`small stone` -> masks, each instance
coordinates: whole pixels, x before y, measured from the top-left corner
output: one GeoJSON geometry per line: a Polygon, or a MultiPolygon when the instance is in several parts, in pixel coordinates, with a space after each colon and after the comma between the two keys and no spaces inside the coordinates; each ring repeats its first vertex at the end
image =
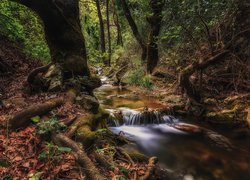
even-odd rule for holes
{"type": "Polygon", "coordinates": [[[184,180],[194,180],[194,177],[192,175],[188,174],[184,176],[183,179],[184,180]]]}

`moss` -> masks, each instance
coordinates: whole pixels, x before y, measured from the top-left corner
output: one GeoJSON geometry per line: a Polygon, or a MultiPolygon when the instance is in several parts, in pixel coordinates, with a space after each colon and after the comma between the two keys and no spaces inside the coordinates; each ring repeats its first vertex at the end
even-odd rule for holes
{"type": "Polygon", "coordinates": [[[89,147],[90,145],[94,143],[97,138],[97,136],[95,130],[108,127],[106,125],[106,119],[109,115],[109,113],[104,109],[100,107],[97,114],[90,114],[86,116],[81,119],[82,125],[82,126],[78,128],[77,133],[77,139],[78,139],[82,142],[85,147],[89,147]]]}
{"type": "Polygon", "coordinates": [[[81,126],[78,130],[77,133],[77,139],[81,141],[85,147],[88,147],[95,142],[96,138],[96,134],[95,132],[91,130],[90,126],[86,124],[86,125],[81,126]]]}
{"type": "Polygon", "coordinates": [[[145,155],[138,152],[131,152],[127,154],[135,161],[140,162],[147,162],[149,158],[149,157],[145,155]]]}
{"type": "Polygon", "coordinates": [[[222,110],[224,111],[216,112],[211,112],[207,114],[207,117],[209,121],[227,122],[231,121],[233,120],[235,115],[233,110],[222,110]]]}
{"type": "Polygon", "coordinates": [[[100,107],[99,106],[98,113],[93,115],[92,118],[92,129],[94,130],[102,128],[106,128],[107,127],[106,120],[109,116],[109,114],[104,108],[100,107]]]}

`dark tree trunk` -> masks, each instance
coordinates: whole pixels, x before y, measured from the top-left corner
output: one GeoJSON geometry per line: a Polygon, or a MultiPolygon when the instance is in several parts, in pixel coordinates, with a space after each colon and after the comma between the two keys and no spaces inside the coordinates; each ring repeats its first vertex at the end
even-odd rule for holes
{"type": "Polygon", "coordinates": [[[100,5],[100,1],[98,0],[96,0],[96,5],[98,14],[100,29],[100,42],[102,55],[104,56],[103,61],[104,64],[107,65],[107,61],[104,55],[105,55],[106,51],[105,42],[105,35],[104,26],[101,10],[100,5]]]}
{"type": "Polygon", "coordinates": [[[142,52],[141,58],[142,62],[145,62],[147,54],[147,49],[142,37],[139,32],[136,24],[132,16],[128,6],[126,0],[120,0],[125,16],[130,26],[134,36],[135,36],[136,39],[140,46],[141,46],[142,52]]]}
{"type": "Polygon", "coordinates": [[[117,31],[117,45],[119,45],[123,46],[123,42],[121,28],[119,18],[116,7],[115,1],[113,1],[113,8],[114,6],[113,11],[113,17],[114,21],[117,31]]]}
{"type": "Polygon", "coordinates": [[[107,65],[110,66],[111,64],[111,41],[110,30],[110,26],[109,11],[109,0],[106,0],[106,11],[107,25],[107,31],[108,45],[108,54],[107,65]]]}
{"type": "Polygon", "coordinates": [[[73,76],[82,75],[89,76],[90,74],[87,64],[87,60],[85,42],[81,29],[79,15],[79,0],[13,0],[26,6],[36,12],[39,16],[44,24],[44,28],[46,40],[49,47],[53,63],[59,64],[62,70],[64,77],[69,78],[73,76]]]}
{"type": "Polygon", "coordinates": [[[163,0],[150,0],[150,7],[152,12],[152,16],[148,17],[147,16],[147,20],[150,25],[150,30],[148,42],[147,47],[147,73],[151,74],[156,66],[159,60],[158,50],[158,46],[157,42],[160,31],[162,18],[162,11],[165,1],[163,0]]]}

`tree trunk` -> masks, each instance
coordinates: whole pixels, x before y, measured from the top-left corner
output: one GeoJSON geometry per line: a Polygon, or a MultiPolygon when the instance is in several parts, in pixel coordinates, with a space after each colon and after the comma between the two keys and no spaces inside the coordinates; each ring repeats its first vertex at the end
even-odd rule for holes
{"type": "Polygon", "coordinates": [[[26,6],[36,12],[39,16],[44,24],[44,28],[46,40],[49,47],[53,63],[59,64],[62,69],[63,77],[66,78],[70,78],[76,76],[81,75],[89,76],[90,73],[87,64],[87,60],[85,42],[81,29],[79,15],[79,0],[17,0],[13,0],[26,6]]]}
{"type": "Polygon", "coordinates": [[[134,36],[135,36],[136,39],[138,43],[141,47],[142,51],[141,59],[143,63],[144,63],[146,59],[147,53],[146,54],[147,49],[145,44],[140,33],[139,32],[136,24],[132,16],[128,6],[126,0],[120,0],[125,16],[130,26],[134,36]]]}
{"type": "Polygon", "coordinates": [[[115,1],[113,0],[113,15],[114,23],[116,27],[117,31],[117,45],[119,45],[123,46],[123,42],[121,28],[119,19],[116,7],[115,1]]]}
{"type": "Polygon", "coordinates": [[[147,20],[150,25],[150,30],[147,47],[147,73],[151,74],[156,66],[159,60],[158,50],[158,46],[157,42],[160,31],[162,18],[162,11],[165,1],[163,0],[150,0],[150,7],[152,11],[152,16],[148,17],[147,16],[147,20]]]}
{"type": "Polygon", "coordinates": [[[106,51],[105,42],[105,35],[104,26],[101,10],[100,5],[100,1],[98,0],[96,0],[96,5],[98,14],[100,29],[100,41],[102,56],[104,56],[103,61],[104,64],[107,65],[107,61],[104,55],[105,55],[106,51]]]}
{"type": "Polygon", "coordinates": [[[109,0],[106,0],[106,11],[107,25],[107,29],[108,43],[108,56],[107,65],[110,66],[111,64],[111,41],[110,30],[110,26],[109,11],[109,0]]]}

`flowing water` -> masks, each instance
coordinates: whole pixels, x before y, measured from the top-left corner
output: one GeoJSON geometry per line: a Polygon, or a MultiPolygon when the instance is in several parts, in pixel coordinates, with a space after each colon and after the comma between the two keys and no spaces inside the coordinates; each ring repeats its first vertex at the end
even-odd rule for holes
{"type": "Polygon", "coordinates": [[[103,77],[104,85],[99,88],[95,91],[95,94],[104,108],[108,110],[113,117],[109,122],[110,130],[114,133],[118,134],[122,132],[127,138],[135,142],[126,148],[138,150],[150,156],[157,156],[161,167],[166,168],[169,174],[176,174],[175,179],[228,179],[241,180],[250,179],[250,164],[249,151],[234,150],[228,151],[222,148],[216,146],[205,138],[198,135],[189,134],[174,128],[173,125],[183,121],[172,116],[167,116],[159,113],[156,109],[164,107],[161,103],[151,97],[144,96],[131,91],[110,85],[107,78],[103,77]]]}

